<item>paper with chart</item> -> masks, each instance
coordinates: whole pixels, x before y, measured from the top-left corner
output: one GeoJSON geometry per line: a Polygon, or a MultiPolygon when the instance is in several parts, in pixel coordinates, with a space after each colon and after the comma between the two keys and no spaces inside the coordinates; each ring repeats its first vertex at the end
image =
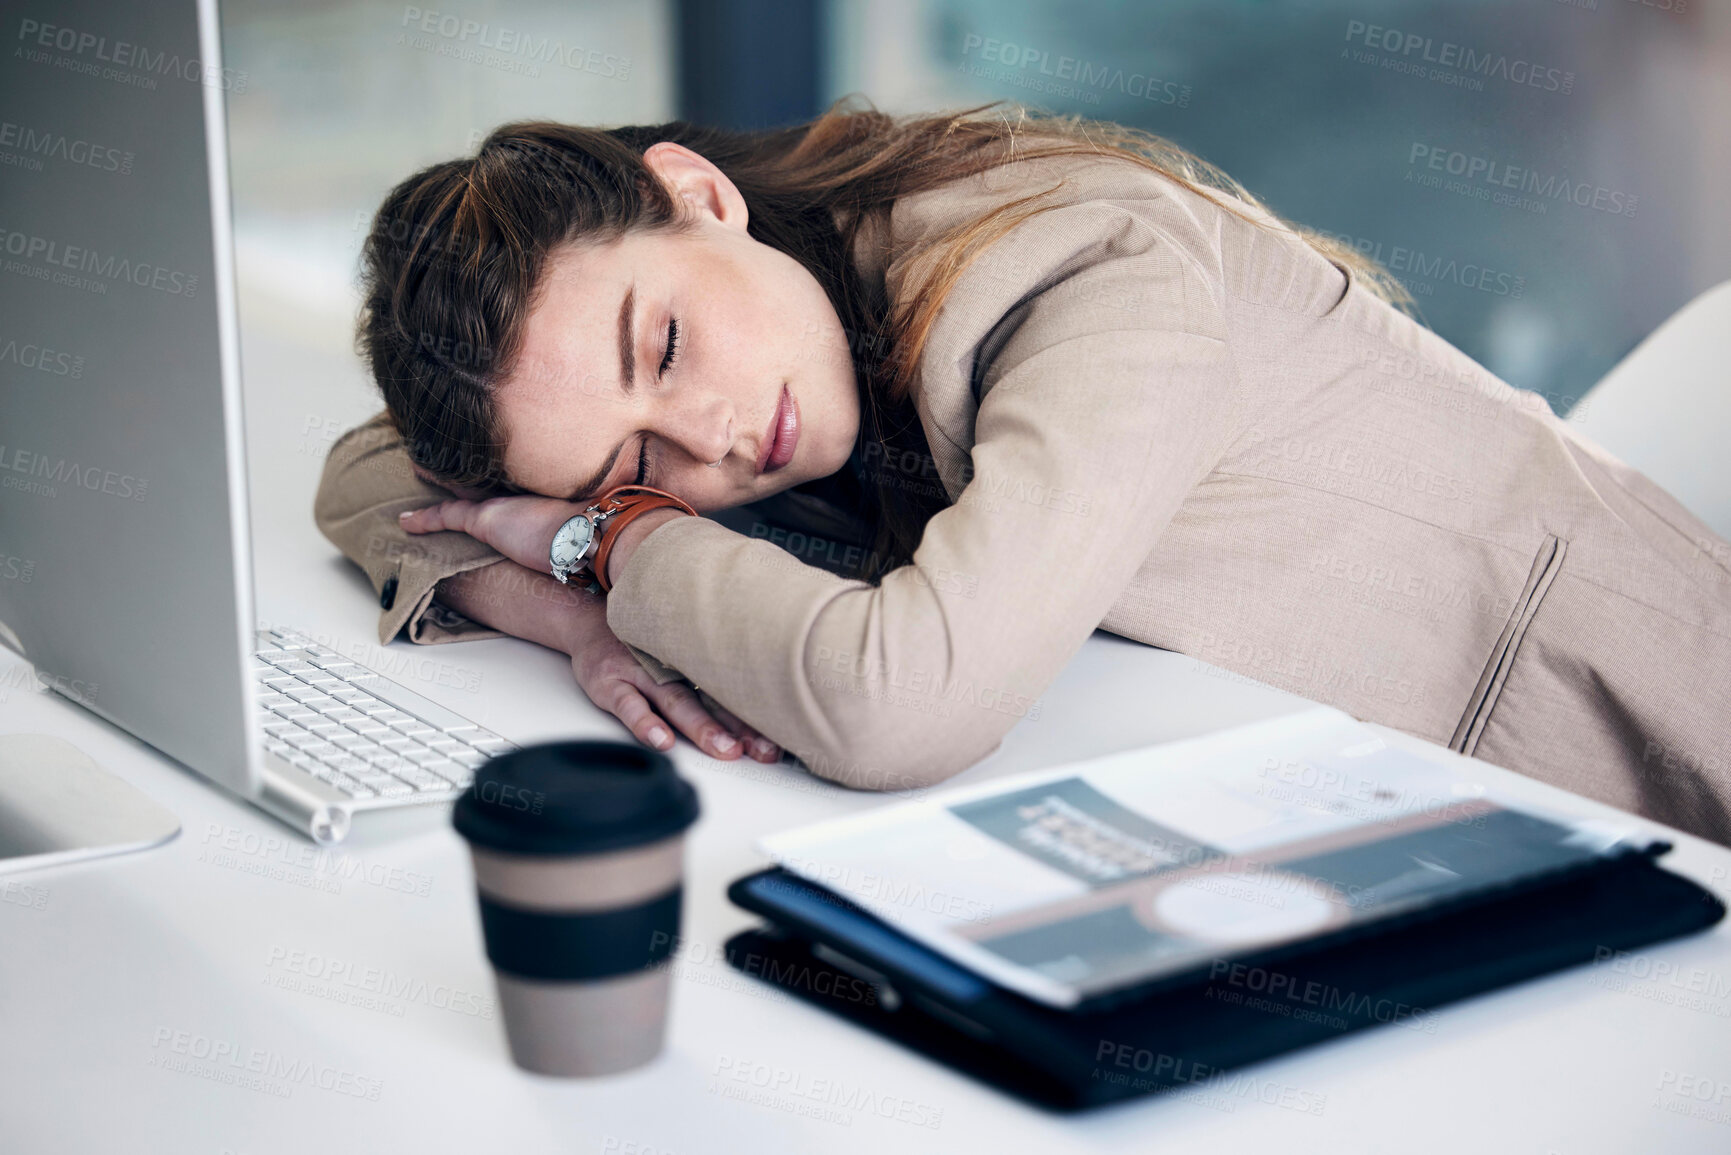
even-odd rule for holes
{"type": "Polygon", "coordinates": [[[1141,749],[967,788],[769,837],[761,845],[779,865],[860,905],[911,937],[1007,988],[1059,1007],[1238,955],[1628,850],[1633,828],[1501,803],[1467,759],[1424,743],[1422,752],[1391,744],[1338,710],[1317,707],[1195,740],[1141,749]]]}

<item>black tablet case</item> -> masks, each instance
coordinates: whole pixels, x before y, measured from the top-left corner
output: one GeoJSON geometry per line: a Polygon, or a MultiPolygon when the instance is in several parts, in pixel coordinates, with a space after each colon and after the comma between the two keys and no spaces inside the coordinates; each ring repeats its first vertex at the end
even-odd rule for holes
{"type": "Polygon", "coordinates": [[[726,946],[730,965],[1037,1105],[1072,1111],[1206,1081],[1216,1074],[1398,1018],[1400,1005],[1425,1013],[1451,1002],[1650,943],[1702,930],[1721,920],[1726,908],[1711,892],[1656,865],[1655,858],[1670,848],[1662,843],[1526,886],[1437,907],[1360,931],[1239,960],[1294,990],[1328,992],[1318,1005],[1298,1003],[1290,1015],[1253,1005],[1255,980],[1248,970],[1211,978],[1218,965],[1066,1011],[1045,1006],[983,980],[831,893],[777,868],[739,879],[727,892],[733,903],[766,918],[770,925],[734,936],[726,946]],[[844,969],[825,958],[826,948],[854,963],[844,969]]]}

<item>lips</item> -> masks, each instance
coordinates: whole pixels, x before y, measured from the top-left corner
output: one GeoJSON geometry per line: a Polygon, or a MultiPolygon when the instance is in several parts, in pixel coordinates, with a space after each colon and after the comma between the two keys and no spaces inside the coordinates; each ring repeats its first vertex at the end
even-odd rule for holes
{"type": "Polygon", "coordinates": [[[762,454],[758,463],[758,471],[762,473],[773,472],[785,466],[792,460],[800,434],[800,422],[797,402],[784,383],[778,405],[763,444],[762,454]]]}

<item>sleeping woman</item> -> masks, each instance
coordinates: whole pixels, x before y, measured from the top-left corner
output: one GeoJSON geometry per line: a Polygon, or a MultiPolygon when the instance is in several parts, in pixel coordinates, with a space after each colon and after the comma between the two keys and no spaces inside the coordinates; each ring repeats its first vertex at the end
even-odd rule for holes
{"type": "Polygon", "coordinates": [[[814,773],[863,789],[909,789],[947,778],[992,753],[1096,628],[1169,649],[1713,839],[1731,844],[1731,550],[1665,492],[1415,321],[1397,282],[1357,253],[1279,219],[1229,177],[1163,139],[1115,125],[1001,109],[899,118],[845,103],[805,126],[741,134],[676,123],[604,130],[546,122],[503,125],[470,157],[433,165],[395,187],[365,243],[361,344],[386,409],[332,448],[316,504],[320,529],[370,576],[384,608],[380,635],[430,643],[511,633],[569,653],[579,686],[643,742],[666,750],[681,732],[716,758],[798,756],[814,773]]]}

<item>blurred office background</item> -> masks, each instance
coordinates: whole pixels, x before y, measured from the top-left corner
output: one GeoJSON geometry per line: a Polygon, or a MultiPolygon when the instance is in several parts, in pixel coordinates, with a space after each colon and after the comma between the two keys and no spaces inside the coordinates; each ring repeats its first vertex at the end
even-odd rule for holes
{"type": "Polygon", "coordinates": [[[421,165],[471,151],[484,132],[509,118],[542,117],[605,125],[691,118],[747,129],[804,120],[848,92],[895,113],[962,107],[998,98],[1140,126],[1170,137],[1232,173],[1284,215],[1359,244],[1396,270],[1433,328],[1513,384],[1540,392],[1562,413],[1668,314],[1731,273],[1731,0],[810,0],[425,0],[421,6],[375,0],[228,0],[222,5],[226,64],[248,77],[229,105],[251,395],[268,387],[276,450],[290,421],[304,468],[341,427],[374,408],[363,387],[305,392],[269,356],[277,339],[329,355],[316,372],[360,381],[351,349],[357,252],[370,214],[390,186],[421,165]]]}

